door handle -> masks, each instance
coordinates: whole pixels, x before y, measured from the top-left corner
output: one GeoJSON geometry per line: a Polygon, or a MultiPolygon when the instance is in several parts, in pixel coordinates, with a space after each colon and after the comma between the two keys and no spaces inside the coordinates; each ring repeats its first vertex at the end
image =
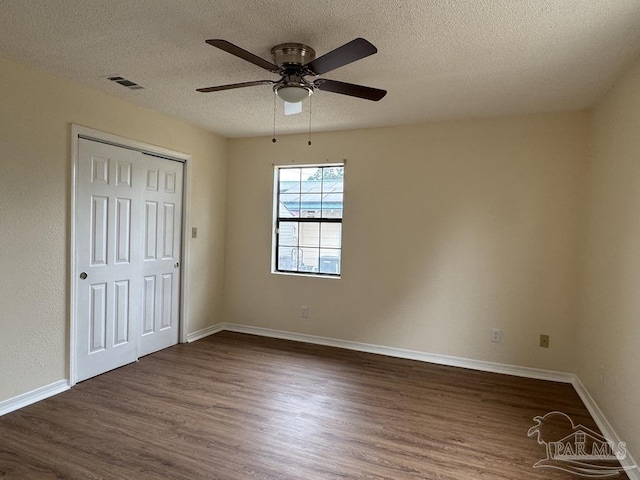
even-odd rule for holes
{"type": "Polygon", "coordinates": [[[79,276],[81,280],[85,280],[88,276],[86,272],[81,272],[79,276]]]}
{"type": "Polygon", "coordinates": [[[174,268],[179,268],[180,264],[181,263],[177,262],[174,264],[174,268]]]}

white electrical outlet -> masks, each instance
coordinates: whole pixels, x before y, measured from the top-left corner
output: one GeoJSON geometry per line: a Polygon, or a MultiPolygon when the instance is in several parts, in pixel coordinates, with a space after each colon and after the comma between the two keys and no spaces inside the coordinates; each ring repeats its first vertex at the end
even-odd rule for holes
{"type": "Polygon", "coordinates": [[[491,332],[491,341],[496,343],[500,343],[502,339],[502,330],[497,328],[493,328],[491,332]]]}
{"type": "Polygon", "coordinates": [[[303,318],[308,318],[308,307],[306,306],[301,306],[300,313],[300,317],[303,318]]]}

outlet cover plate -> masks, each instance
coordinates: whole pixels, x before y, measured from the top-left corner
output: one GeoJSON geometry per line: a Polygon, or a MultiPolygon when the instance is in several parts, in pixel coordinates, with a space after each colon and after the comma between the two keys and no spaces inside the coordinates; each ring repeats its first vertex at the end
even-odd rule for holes
{"type": "Polygon", "coordinates": [[[540,347],[545,348],[549,348],[550,339],[549,335],[540,335],[540,347]]]}
{"type": "Polygon", "coordinates": [[[493,328],[491,332],[491,341],[497,343],[501,343],[502,337],[502,330],[498,328],[493,328]]]}

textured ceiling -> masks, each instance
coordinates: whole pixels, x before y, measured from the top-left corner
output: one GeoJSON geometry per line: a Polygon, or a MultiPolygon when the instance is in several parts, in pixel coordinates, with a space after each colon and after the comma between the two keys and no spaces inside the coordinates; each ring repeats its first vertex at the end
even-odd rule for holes
{"type": "MultiPolygon", "coordinates": [[[[314,131],[406,124],[418,122],[581,109],[593,105],[607,90],[620,73],[640,54],[640,0],[302,0],[0,0],[0,55],[60,75],[131,102],[179,118],[229,137],[271,134],[273,126],[273,96],[269,85],[207,94],[196,93],[195,88],[278,77],[204,43],[207,38],[223,38],[271,61],[270,48],[278,43],[297,42],[311,45],[319,56],[355,38],[364,37],[379,49],[377,54],[334,71],[323,77],[389,90],[387,96],[377,103],[320,91],[313,94],[312,123],[314,131]],[[103,78],[116,73],[143,86],[144,90],[132,91],[103,78]]],[[[305,132],[309,126],[308,105],[303,114],[284,117],[279,104],[276,118],[278,133],[305,132]]]]}

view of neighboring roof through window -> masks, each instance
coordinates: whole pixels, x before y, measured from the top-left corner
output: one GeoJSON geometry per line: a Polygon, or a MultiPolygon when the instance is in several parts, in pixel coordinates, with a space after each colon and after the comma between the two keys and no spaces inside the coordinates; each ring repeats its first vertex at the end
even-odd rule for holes
{"type": "Polygon", "coordinates": [[[307,165],[292,167],[275,167],[276,187],[274,203],[275,215],[275,227],[273,255],[273,271],[326,276],[340,276],[341,270],[342,225],[344,186],[344,163],[318,166],[307,165]]]}

